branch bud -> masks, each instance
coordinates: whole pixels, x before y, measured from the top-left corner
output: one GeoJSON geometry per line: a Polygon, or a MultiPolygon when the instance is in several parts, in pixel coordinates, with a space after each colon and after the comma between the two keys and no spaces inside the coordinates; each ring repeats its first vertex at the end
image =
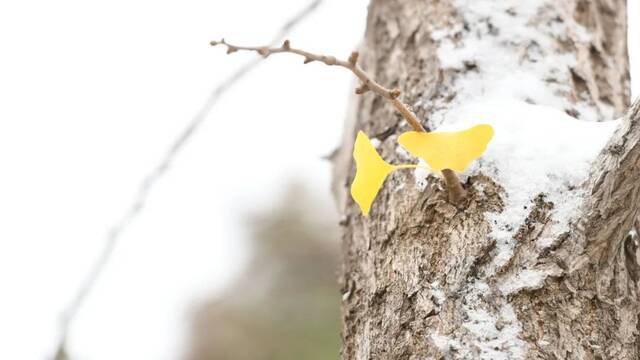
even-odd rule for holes
{"type": "Polygon", "coordinates": [[[350,64],[351,64],[355,66],[357,63],[359,57],[359,53],[357,51],[353,51],[350,56],[348,60],[350,64]]]}
{"type": "Polygon", "coordinates": [[[362,84],[354,90],[357,95],[361,95],[369,91],[371,89],[365,84],[362,84]]]}

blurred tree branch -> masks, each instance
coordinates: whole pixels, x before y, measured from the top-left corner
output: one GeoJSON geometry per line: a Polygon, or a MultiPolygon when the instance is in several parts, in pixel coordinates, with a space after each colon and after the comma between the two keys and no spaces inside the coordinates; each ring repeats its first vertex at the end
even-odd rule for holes
{"type": "MultiPolygon", "coordinates": [[[[70,303],[63,313],[60,322],[60,335],[53,359],[58,360],[68,360],[66,345],[72,321],[76,318],[79,311],[112,257],[118,241],[131,223],[138,217],[144,208],[150,192],[155,185],[166,173],[181,151],[193,137],[207,117],[213,107],[225,93],[231,87],[257,67],[260,62],[259,57],[241,66],[214,89],[188,125],[179,134],[160,160],[142,181],[137,193],[121,219],[112,226],[107,234],[104,248],[88,272],[85,279],[70,303]]],[[[290,31],[316,10],[323,0],[314,0],[292,17],[281,27],[270,43],[274,45],[282,41],[290,31]]]]}

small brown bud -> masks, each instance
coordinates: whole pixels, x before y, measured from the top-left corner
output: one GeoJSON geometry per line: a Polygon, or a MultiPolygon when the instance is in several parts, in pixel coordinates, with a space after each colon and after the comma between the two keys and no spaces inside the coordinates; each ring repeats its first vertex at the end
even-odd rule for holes
{"type": "Polygon", "coordinates": [[[356,88],[355,92],[357,95],[361,95],[369,91],[371,89],[365,84],[361,84],[360,86],[356,88]]]}
{"type": "Polygon", "coordinates": [[[267,57],[269,54],[269,50],[266,48],[259,48],[257,52],[264,57],[267,57]]]}
{"type": "Polygon", "coordinates": [[[336,58],[332,56],[326,56],[324,60],[329,65],[335,65],[337,62],[336,58]]]}
{"type": "Polygon", "coordinates": [[[392,99],[395,99],[399,97],[401,93],[401,92],[398,88],[391,90],[390,95],[392,99]]]}
{"type": "Polygon", "coordinates": [[[285,40],[282,46],[283,49],[286,50],[290,50],[290,42],[289,40],[285,40]]]}
{"type": "Polygon", "coordinates": [[[357,51],[353,51],[350,56],[348,60],[352,65],[356,65],[357,62],[359,57],[359,53],[357,51]]]}
{"type": "Polygon", "coordinates": [[[231,46],[229,46],[227,50],[227,54],[230,54],[238,51],[239,50],[235,47],[231,46]]]}

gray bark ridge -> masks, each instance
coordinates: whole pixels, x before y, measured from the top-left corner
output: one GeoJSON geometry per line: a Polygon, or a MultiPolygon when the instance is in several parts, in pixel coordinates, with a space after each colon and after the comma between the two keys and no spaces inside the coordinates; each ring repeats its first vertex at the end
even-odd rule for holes
{"type": "MultiPolygon", "coordinates": [[[[385,183],[368,218],[363,218],[351,200],[345,195],[354,173],[351,149],[356,130],[362,130],[381,141],[379,150],[387,161],[403,160],[395,140],[407,127],[382,99],[367,95],[359,99],[346,126],[343,146],[337,155],[334,187],[342,212],[344,265],[341,280],[343,289],[343,359],[640,359],[638,286],[640,247],[635,225],[638,210],[640,115],[640,102],[635,103],[593,166],[589,178],[576,190],[585,193],[578,214],[564,227],[555,227],[554,207],[558,207],[543,194],[528,194],[532,200],[526,219],[513,230],[513,249],[507,262],[494,265],[498,245],[491,235],[490,214],[506,211],[504,188],[487,173],[477,172],[464,183],[469,193],[461,210],[447,203],[440,179],[431,178],[425,190],[415,190],[413,174],[396,173],[385,183]],[[548,247],[535,246],[540,238],[553,239],[548,247]],[[504,287],[523,278],[522,286],[504,287]]],[[[558,4],[546,0],[533,19],[524,19],[519,25],[540,28],[540,39],[512,41],[508,30],[489,18],[473,24],[463,1],[374,0],[370,5],[367,34],[361,57],[364,67],[381,83],[399,86],[429,130],[443,123],[447,110],[467,101],[465,85],[484,65],[463,60],[461,67],[444,67],[436,54],[446,41],[459,45],[474,37],[488,36],[505,49],[518,54],[522,68],[538,70],[540,59],[556,56],[574,56],[576,61],[567,67],[562,61],[547,71],[543,83],[555,98],[525,97],[524,101],[543,104],[547,98],[572,116],[603,120],[620,115],[628,104],[628,66],[625,35],[625,3],[621,0],[572,0],[558,4]],[[565,36],[547,33],[550,24],[566,26],[565,36]],[[437,37],[440,29],[455,29],[437,37]]],[[[503,11],[516,18],[520,14],[517,1],[503,11]]]]}
{"type": "MultiPolygon", "coordinates": [[[[534,358],[611,359],[636,359],[640,357],[639,324],[640,306],[638,288],[640,261],[639,243],[635,225],[640,205],[638,176],[640,172],[640,100],[631,107],[619,127],[593,165],[590,179],[585,185],[589,195],[585,198],[581,214],[569,233],[559,235],[559,242],[550,249],[537,254],[525,250],[526,245],[520,243],[515,252],[536,256],[528,262],[535,263],[534,268],[545,267],[554,262],[562,270],[546,280],[541,288],[514,294],[509,299],[523,325],[522,334],[529,344],[527,357],[534,358]]],[[[511,268],[523,267],[525,262],[520,255],[511,268]]]]}

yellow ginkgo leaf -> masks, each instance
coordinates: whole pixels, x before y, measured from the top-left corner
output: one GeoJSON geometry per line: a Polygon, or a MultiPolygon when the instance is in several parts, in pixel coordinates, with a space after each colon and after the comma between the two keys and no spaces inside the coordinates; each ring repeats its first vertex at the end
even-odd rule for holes
{"type": "Polygon", "coordinates": [[[383,160],[374,147],[367,136],[361,130],[357,135],[353,153],[356,164],[356,174],[351,187],[351,195],[361,209],[363,214],[367,216],[374,200],[389,173],[393,171],[394,167],[383,160]]]}
{"type": "Polygon", "coordinates": [[[405,149],[413,155],[423,159],[435,171],[441,171],[444,169],[451,169],[459,172],[463,172],[471,162],[480,157],[484,152],[494,133],[492,126],[485,124],[481,124],[465,130],[456,132],[418,132],[412,131],[401,134],[398,141],[405,149]]]}

